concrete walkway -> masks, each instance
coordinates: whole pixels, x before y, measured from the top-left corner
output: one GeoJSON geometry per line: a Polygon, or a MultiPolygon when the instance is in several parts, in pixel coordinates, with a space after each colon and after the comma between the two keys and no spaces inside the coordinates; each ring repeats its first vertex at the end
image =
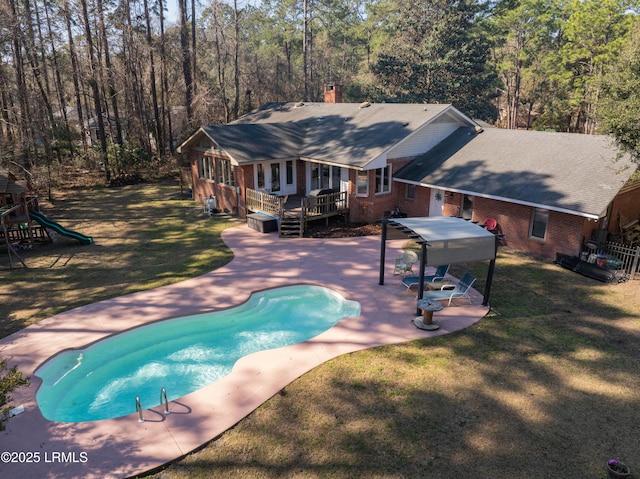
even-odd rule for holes
{"type": "Polygon", "coordinates": [[[279,239],[276,233],[262,234],[242,226],[223,231],[223,239],[236,255],[229,264],[208,274],[169,286],[103,301],[71,310],[42,321],[0,341],[0,355],[10,358],[26,376],[31,376],[31,386],[14,393],[13,405],[24,405],[25,412],[8,420],[6,431],[0,433],[0,476],[15,478],[92,478],[127,477],[147,471],[186,454],[227,430],[296,378],[325,361],[346,353],[381,345],[441,335],[462,329],[481,319],[489,309],[481,306],[482,296],[474,291],[472,306],[465,301],[436,313],[435,317],[442,327],[433,333],[418,329],[412,322],[415,312],[415,292],[410,293],[393,274],[393,258],[400,255],[402,241],[388,241],[385,286],[378,285],[380,236],[333,239],[279,239]],[[334,289],[347,299],[360,301],[362,310],[361,317],[341,320],[336,326],[307,342],[275,350],[258,352],[239,360],[229,376],[171,403],[172,414],[164,416],[161,406],[144,412],[146,421],[140,424],[136,414],[116,419],[78,423],[55,423],[42,418],[34,397],[40,382],[33,374],[39,365],[63,349],[78,348],[117,332],[156,320],[240,305],[254,291],[297,283],[313,283],[334,289]]]}

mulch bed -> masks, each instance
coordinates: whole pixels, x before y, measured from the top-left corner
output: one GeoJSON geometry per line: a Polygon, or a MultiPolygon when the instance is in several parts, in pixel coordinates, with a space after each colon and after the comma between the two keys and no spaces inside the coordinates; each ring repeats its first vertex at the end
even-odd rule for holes
{"type": "Polygon", "coordinates": [[[324,221],[317,221],[309,225],[305,236],[315,238],[330,238],[353,237],[375,235],[381,234],[381,224],[353,223],[345,223],[339,220],[334,220],[329,222],[328,227],[324,221]]]}

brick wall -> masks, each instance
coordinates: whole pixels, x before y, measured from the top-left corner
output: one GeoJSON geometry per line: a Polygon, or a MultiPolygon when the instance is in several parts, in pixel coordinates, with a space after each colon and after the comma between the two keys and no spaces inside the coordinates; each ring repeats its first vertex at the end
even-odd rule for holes
{"type": "Polygon", "coordinates": [[[204,204],[208,196],[215,195],[214,184],[213,182],[202,180],[198,177],[198,159],[202,153],[196,151],[190,150],[190,167],[192,179],[192,187],[193,199],[199,203],[204,204]]]}
{"type": "MultiPolygon", "coordinates": [[[[200,179],[198,176],[198,159],[202,153],[192,150],[190,153],[190,166],[192,178],[192,183],[193,199],[198,202],[204,204],[207,197],[214,195],[217,201],[217,206],[219,210],[236,214],[244,217],[247,214],[243,200],[239,202],[235,187],[221,185],[213,181],[200,179]]],[[[252,166],[246,167],[234,167],[234,172],[235,182],[244,192],[245,178],[248,177],[253,184],[252,166]]]]}
{"type": "MultiPolygon", "coordinates": [[[[472,221],[482,224],[488,218],[497,219],[499,231],[505,234],[505,242],[508,246],[518,250],[530,252],[544,257],[555,258],[556,253],[561,253],[575,255],[579,253],[583,238],[590,237],[591,230],[598,227],[598,223],[578,216],[556,212],[550,212],[548,227],[545,240],[531,238],[529,234],[533,211],[532,207],[479,197],[475,197],[472,221]]],[[[401,210],[412,217],[428,216],[429,210],[430,189],[418,186],[415,191],[415,201],[404,199],[400,201],[401,210]]],[[[459,217],[463,195],[458,193],[445,193],[443,215],[459,217]]],[[[396,184],[396,188],[402,185],[396,184]]]]}
{"type": "Polygon", "coordinates": [[[597,223],[578,216],[553,211],[549,212],[548,226],[544,240],[530,237],[530,228],[534,208],[528,206],[478,197],[475,197],[474,212],[472,220],[482,224],[488,218],[497,219],[499,231],[505,234],[505,244],[515,249],[530,252],[544,257],[555,258],[556,253],[578,255],[586,231],[595,226],[597,227],[597,223]]]}
{"type": "Polygon", "coordinates": [[[397,186],[396,182],[392,182],[391,193],[375,194],[375,170],[367,172],[368,176],[369,188],[367,196],[356,196],[356,170],[351,170],[349,174],[350,185],[349,200],[350,210],[349,214],[351,222],[361,223],[373,223],[385,217],[385,212],[396,209],[396,197],[394,191],[397,186]]]}
{"type": "MultiPolygon", "coordinates": [[[[367,196],[356,196],[356,184],[357,172],[351,169],[349,175],[350,189],[349,194],[350,216],[350,221],[355,222],[373,223],[383,218],[390,212],[397,209],[404,212],[405,203],[404,205],[405,185],[392,181],[390,193],[375,194],[375,170],[368,171],[368,178],[369,190],[367,196]]],[[[391,171],[392,175],[411,161],[414,157],[389,160],[389,162],[392,166],[391,171]]]]}
{"type": "Polygon", "coordinates": [[[459,193],[446,192],[445,197],[443,209],[443,215],[448,216],[453,216],[457,217],[461,215],[461,207],[463,195],[459,193]]]}
{"type": "Polygon", "coordinates": [[[410,217],[426,216],[429,212],[430,196],[430,189],[417,186],[414,189],[414,198],[409,200],[406,196],[407,188],[408,185],[399,183],[394,183],[397,193],[399,210],[403,213],[405,213],[410,217]]]}

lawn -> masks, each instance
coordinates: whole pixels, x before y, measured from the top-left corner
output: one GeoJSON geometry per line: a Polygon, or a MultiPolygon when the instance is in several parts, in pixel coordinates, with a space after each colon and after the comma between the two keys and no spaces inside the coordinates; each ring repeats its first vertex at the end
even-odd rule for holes
{"type": "MultiPolygon", "coordinates": [[[[608,286],[558,267],[550,262],[504,249],[500,251],[492,290],[492,313],[471,328],[444,337],[376,348],[339,357],[309,372],[281,391],[248,417],[198,451],[154,474],[158,478],[446,478],[457,477],[474,478],[606,478],[605,462],[619,456],[634,470],[640,470],[640,378],[640,281],[608,286]]],[[[44,204],[44,213],[65,226],[94,237],[97,244],[85,247],[66,239],[24,253],[29,268],[9,270],[6,256],[0,256],[0,336],[4,336],[60,311],[102,299],[175,282],[204,273],[228,262],[233,255],[220,241],[220,232],[236,220],[203,217],[201,208],[181,196],[177,182],[159,182],[114,189],[98,188],[57,191],[55,204],[44,204]]],[[[456,265],[455,275],[470,267],[479,278],[485,278],[487,264],[456,265]]]]}
{"type": "MultiPolygon", "coordinates": [[[[438,338],[376,348],[336,358],[298,379],[244,420],[198,452],[156,474],[156,478],[413,478],[418,477],[441,478],[606,478],[605,465],[609,458],[620,457],[633,469],[640,469],[640,379],[637,374],[640,367],[640,281],[617,285],[602,284],[534,258],[506,250],[500,252],[492,294],[493,310],[484,320],[461,332],[438,338]]],[[[483,278],[480,270],[487,265],[477,265],[476,273],[483,278]]]]}

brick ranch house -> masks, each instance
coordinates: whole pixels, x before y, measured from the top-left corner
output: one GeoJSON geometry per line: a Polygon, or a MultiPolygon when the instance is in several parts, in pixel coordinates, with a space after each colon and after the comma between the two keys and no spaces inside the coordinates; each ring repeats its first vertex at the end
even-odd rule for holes
{"type": "Polygon", "coordinates": [[[479,223],[490,217],[496,219],[509,247],[550,257],[557,253],[578,254],[584,240],[618,233],[624,225],[640,218],[640,182],[631,180],[635,167],[628,157],[621,156],[609,137],[588,135],[499,129],[480,125],[449,104],[363,104],[342,103],[340,86],[331,85],[325,88],[325,103],[269,103],[226,125],[203,126],[179,147],[180,152],[189,154],[194,199],[203,203],[211,196],[216,196],[217,208],[243,217],[247,215],[247,189],[265,191],[278,196],[293,195],[306,196],[315,189],[330,189],[347,193],[350,222],[375,222],[396,210],[411,217],[442,215],[463,217],[479,223]]]}

